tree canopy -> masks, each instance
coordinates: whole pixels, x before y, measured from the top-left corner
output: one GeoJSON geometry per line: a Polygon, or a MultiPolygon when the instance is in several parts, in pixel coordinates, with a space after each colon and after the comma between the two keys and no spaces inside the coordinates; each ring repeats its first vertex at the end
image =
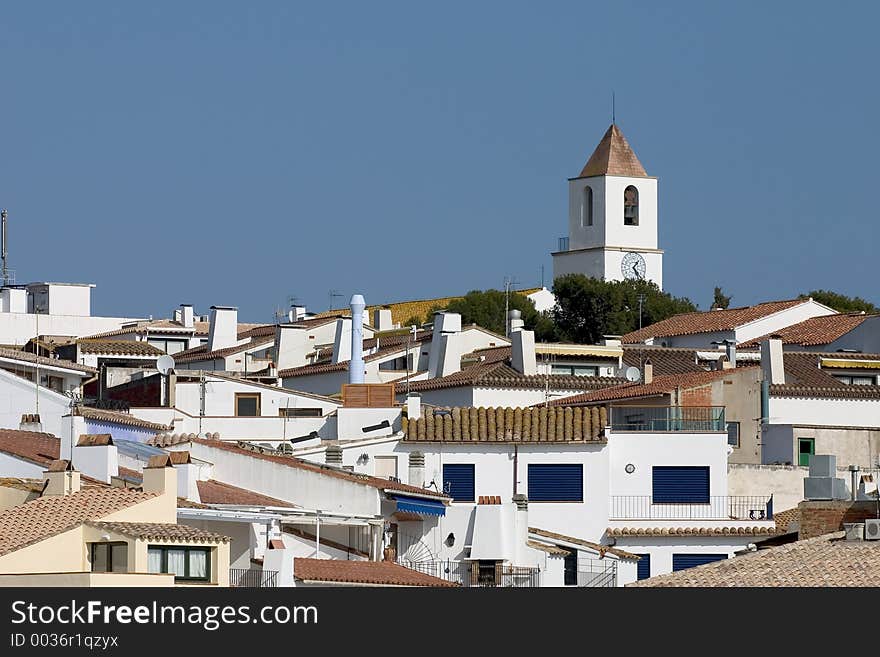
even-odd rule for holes
{"type": "MultiPolygon", "coordinates": [[[[451,302],[446,306],[446,310],[461,314],[463,325],[473,323],[501,335],[506,334],[505,292],[495,289],[481,290],[472,290],[463,297],[451,302]]],[[[525,329],[535,331],[537,340],[552,340],[554,335],[552,319],[536,311],[533,301],[519,292],[511,291],[509,295],[509,310],[517,309],[521,312],[525,329]]],[[[424,321],[431,322],[436,309],[432,309],[424,321]]]]}
{"type": "Polygon", "coordinates": [[[810,297],[817,302],[830,307],[839,312],[843,313],[864,311],[871,314],[880,312],[880,308],[868,301],[860,297],[852,297],[832,291],[819,289],[798,296],[803,299],[810,297]]]}
{"type": "Polygon", "coordinates": [[[729,307],[731,300],[731,296],[724,295],[722,288],[717,285],[714,289],[712,309],[726,309],[729,307]]]}
{"type": "Polygon", "coordinates": [[[696,311],[696,306],[687,298],[678,298],[660,290],[654,282],[642,280],[604,281],[578,274],[570,274],[555,279],[553,290],[557,300],[557,306],[552,312],[557,339],[579,343],[597,343],[606,335],[622,335],[677,314],[696,311]],[[642,296],[640,321],[640,295],[642,296]]]}

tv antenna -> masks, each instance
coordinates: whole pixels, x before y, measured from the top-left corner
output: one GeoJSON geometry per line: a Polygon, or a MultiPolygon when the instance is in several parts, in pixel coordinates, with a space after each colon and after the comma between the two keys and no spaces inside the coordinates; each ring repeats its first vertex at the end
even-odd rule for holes
{"type": "Polygon", "coordinates": [[[505,311],[504,316],[505,336],[509,336],[509,299],[511,287],[520,283],[514,276],[505,276],[504,280],[505,296],[505,311]]]}
{"type": "Polygon", "coordinates": [[[328,311],[333,310],[334,298],[341,298],[345,296],[336,289],[332,289],[328,291],[329,300],[329,304],[328,311]]]}
{"type": "Polygon", "coordinates": [[[10,281],[10,277],[7,264],[8,254],[8,247],[7,226],[8,212],[5,208],[0,211],[0,223],[2,223],[2,228],[0,228],[2,243],[2,249],[0,249],[0,257],[2,257],[2,285],[5,286],[9,285],[10,281]]]}

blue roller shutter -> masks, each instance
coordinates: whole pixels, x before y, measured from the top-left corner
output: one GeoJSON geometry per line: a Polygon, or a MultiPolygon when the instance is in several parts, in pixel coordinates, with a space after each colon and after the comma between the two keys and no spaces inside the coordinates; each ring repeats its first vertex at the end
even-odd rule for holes
{"type": "Polygon", "coordinates": [[[651,576],[650,569],[650,554],[638,554],[641,558],[637,563],[637,579],[640,580],[646,579],[651,576]]]}
{"type": "Polygon", "coordinates": [[[709,466],[653,466],[653,496],[652,503],[709,503],[709,466]]]}
{"type": "Polygon", "coordinates": [[[454,501],[458,501],[471,502],[475,501],[475,468],[474,464],[445,464],[443,467],[443,483],[444,491],[452,497],[454,501]]]}
{"type": "Polygon", "coordinates": [[[529,501],[539,502],[544,501],[553,501],[578,502],[583,501],[583,464],[528,464],[528,495],[529,501]]]}
{"type": "Polygon", "coordinates": [[[673,572],[674,572],[697,566],[727,559],[729,555],[723,554],[673,554],[673,572]]]}

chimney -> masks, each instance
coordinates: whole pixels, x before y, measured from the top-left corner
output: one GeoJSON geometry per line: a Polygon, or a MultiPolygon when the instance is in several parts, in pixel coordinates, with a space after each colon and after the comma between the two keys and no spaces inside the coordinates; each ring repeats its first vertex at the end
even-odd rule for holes
{"type": "Polygon", "coordinates": [[[430,350],[428,367],[429,371],[428,378],[442,377],[460,371],[462,351],[461,338],[461,315],[457,313],[445,312],[434,313],[433,332],[430,350]]]}
{"type": "Polygon", "coordinates": [[[39,414],[23,414],[21,418],[19,430],[23,431],[43,432],[40,416],[39,414]]]}
{"type": "Polygon", "coordinates": [[[515,544],[514,546],[515,554],[519,555],[525,553],[528,540],[528,498],[522,494],[516,494],[512,496],[512,500],[516,506],[514,519],[515,531],[515,544]]]}
{"type": "Polygon", "coordinates": [[[646,385],[653,383],[653,365],[649,357],[644,363],[643,368],[643,384],[646,385]]]}
{"type": "Polygon", "coordinates": [[[196,502],[201,502],[197,484],[198,480],[198,466],[192,462],[191,456],[189,451],[170,451],[169,456],[172,464],[177,473],[177,497],[181,497],[196,502]]]}
{"type": "Polygon", "coordinates": [[[373,328],[377,331],[385,331],[393,329],[391,309],[386,307],[374,309],[373,314],[373,328]]]}
{"type": "Polygon", "coordinates": [[[304,365],[306,364],[306,338],[307,328],[286,324],[276,325],[274,348],[274,363],[278,370],[283,370],[304,365]]]}
{"type": "Polygon", "coordinates": [[[850,473],[851,481],[851,500],[856,501],[858,496],[859,484],[859,473],[860,469],[858,465],[851,464],[847,467],[850,473]]]}
{"type": "Polygon", "coordinates": [[[282,539],[271,539],[264,554],[263,561],[263,567],[265,571],[272,571],[277,572],[275,586],[280,587],[295,587],[294,570],[295,559],[293,550],[285,547],[282,539]]]}
{"type": "Polygon", "coordinates": [[[325,451],[325,464],[337,467],[341,467],[343,463],[343,449],[337,445],[329,445],[325,451]]]}
{"type": "Polygon", "coordinates": [[[194,328],[194,319],[193,306],[190,304],[181,304],[180,309],[180,323],[186,328],[194,328]]]}
{"type": "Polygon", "coordinates": [[[46,483],[42,493],[43,496],[62,496],[71,495],[80,491],[81,486],[80,473],[76,471],[70,461],[58,459],[51,462],[48,468],[44,473],[44,477],[46,483]]]}
{"type": "Polygon", "coordinates": [[[524,326],[524,323],[521,317],[521,311],[514,309],[508,312],[508,335],[509,335],[516,331],[522,330],[524,326]]]}
{"type": "Polygon", "coordinates": [[[809,476],[803,480],[804,500],[846,500],[849,496],[846,489],[846,484],[844,480],[836,477],[836,455],[821,455],[815,454],[810,457],[809,466],[809,476]]]}
{"type": "Polygon", "coordinates": [[[297,305],[291,305],[288,314],[288,319],[290,323],[295,323],[300,321],[305,318],[306,311],[305,306],[297,305]]]}
{"type": "Polygon", "coordinates": [[[113,443],[111,434],[81,434],[73,450],[73,464],[79,472],[105,483],[110,483],[112,477],[118,476],[119,461],[117,448],[113,443]]]}
{"type": "Polygon", "coordinates": [[[0,293],[0,311],[8,313],[27,313],[27,290],[23,288],[4,287],[0,293]]]}
{"type": "Polygon", "coordinates": [[[764,379],[773,385],[785,383],[784,360],[781,340],[776,338],[772,338],[761,342],[760,348],[761,358],[761,363],[764,379]]]}
{"type": "Polygon", "coordinates": [[[724,342],[726,354],[729,364],[730,368],[736,368],[736,340],[725,339],[724,342]]]}
{"type": "Polygon", "coordinates": [[[425,458],[424,453],[417,451],[409,453],[408,462],[408,481],[409,485],[419,487],[424,487],[425,481],[425,458]]]}
{"type": "Polygon", "coordinates": [[[351,335],[351,357],[349,367],[349,384],[364,384],[363,336],[363,331],[365,302],[363,296],[359,294],[354,294],[350,301],[350,306],[352,314],[351,335]]]}
{"type": "Polygon", "coordinates": [[[211,314],[208,345],[208,351],[213,351],[234,346],[238,343],[237,330],[237,308],[224,306],[211,306],[211,314]]]}
{"type": "Polygon", "coordinates": [[[522,374],[528,376],[537,374],[535,347],[534,332],[524,330],[520,327],[511,332],[510,337],[512,350],[511,355],[511,364],[513,368],[522,374]]]}
{"type": "Polygon", "coordinates": [[[167,454],[158,455],[152,456],[143,471],[143,482],[142,487],[144,492],[154,492],[164,494],[170,494],[175,500],[178,493],[177,472],[171,461],[171,457],[167,454]]]}
{"type": "Polygon", "coordinates": [[[409,420],[416,420],[421,418],[421,395],[418,393],[411,393],[406,397],[407,416],[409,420]]]}
{"type": "Polygon", "coordinates": [[[351,333],[352,319],[347,317],[343,317],[336,320],[335,335],[332,356],[332,361],[334,364],[351,360],[351,333]]]}

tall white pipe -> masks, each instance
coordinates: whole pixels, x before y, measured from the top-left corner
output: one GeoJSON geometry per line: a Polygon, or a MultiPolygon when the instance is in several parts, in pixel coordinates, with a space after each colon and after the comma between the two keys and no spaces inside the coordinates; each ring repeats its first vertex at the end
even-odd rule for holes
{"type": "Polygon", "coordinates": [[[349,383],[356,384],[364,383],[363,337],[363,315],[365,308],[365,302],[363,296],[359,294],[356,294],[351,297],[350,306],[352,313],[351,346],[351,354],[349,370],[349,383]]]}

